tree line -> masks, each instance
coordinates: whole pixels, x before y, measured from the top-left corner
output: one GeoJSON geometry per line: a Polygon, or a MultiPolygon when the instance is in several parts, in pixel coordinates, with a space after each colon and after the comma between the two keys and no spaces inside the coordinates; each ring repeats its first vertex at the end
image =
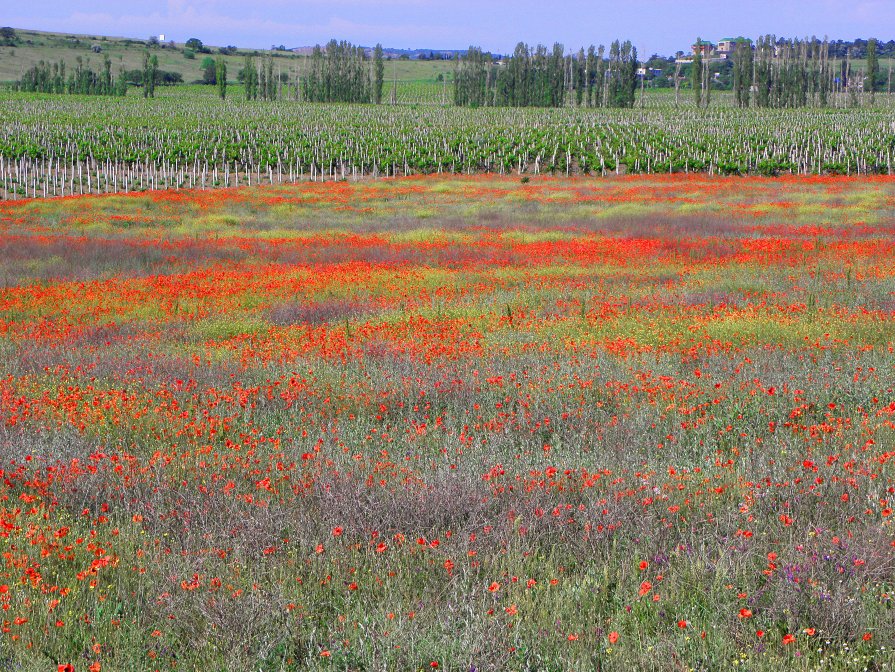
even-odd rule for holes
{"type": "Polygon", "coordinates": [[[381,100],[381,79],[378,96],[374,91],[374,73],[365,49],[344,41],[331,40],[325,47],[315,46],[311,55],[309,71],[302,79],[302,91],[305,101],[317,102],[368,103],[376,99],[381,100]]]}
{"type": "Polygon", "coordinates": [[[454,79],[454,103],[460,106],[560,107],[571,104],[590,107],[634,107],[638,77],[638,62],[637,51],[630,41],[614,41],[610,47],[608,57],[604,46],[580,49],[577,54],[566,55],[562,44],[556,43],[549,52],[543,44],[532,47],[520,41],[512,56],[500,60],[478,47],[470,47],[458,62],[454,79]]]}
{"type": "Polygon", "coordinates": [[[864,59],[869,57],[870,42],[873,42],[878,57],[887,58],[895,58],[895,40],[890,39],[886,43],[874,38],[867,39],[869,40],[859,39],[851,41],[846,41],[840,40],[830,41],[826,40],[829,51],[830,58],[837,59],[844,59],[850,57],[854,59],[864,59]]]}
{"type": "Polygon", "coordinates": [[[183,82],[181,73],[159,70],[157,57],[151,55],[144,54],[143,68],[128,70],[121,69],[113,79],[111,58],[104,57],[101,70],[95,70],[81,56],[77,56],[75,68],[68,68],[63,58],[56,62],[40,61],[23,73],[22,77],[11,86],[15,91],[57,94],[112,96],[125,96],[130,86],[142,86],[144,97],[154,97],[156,85],[171,85],[183,82]]]}
{"type": "MultiPolygon", "coordinates": [[[[848,51],[842,59],[833,58],[829,40],[807,39],[779,39],[772,35],[759,37],[754,46],[747,40],[738,40],[733,53],[734,92],[736,103],[739,107],[787,108],[811,106],[828,106],[834,94],[847,94],[849,103],[854,106],[859,104],[859,94],[868,93],[871,105],[881,84],[876,40],[872,39],[867,43],[863,59],[858,59],[848,51]]],[[[697,73],[696,56],[692,72],[697,73]]],[[[694,89],[699,91],[695,83],[698,77],[694,73],[694,89]]],[[[891,87],[891,68],[888,81],[891,87]]]]}
{"type": "Polygon", "coordinates": [[[76,63],[76,67],[67,71],[64,60],[52,63],[42,60],[27,70],[13,88],[18,91],[63,94],[96,95],[126,95],[128,84],[124,71],[120,72],[116,80],[112,78],[111,61],[108,56],[104,58],[102,70],[95,71],[78,56],[76,63]]]}
{"type": "MultiPolygon", "coordinates": [[[[886,73],[880,73],[879,59],[889,48],[875,40],[855,41],[842,58],[836,58],[844,43],[815,39],[785,39],[766,34],[754,42],[744,38],[736,39],[733,51],[722,55],[698,42],[691,61],[679,53],[677,60],[662,61],[660,71],[652,68],[657,55],[642,65],[631,42],[615,40],[607,50],[603,45],[567,53],[562,44],[531,46],[521,41],[510,56],[498,56],[473,46],[456,59],[453,80],[453,100],[457,106],[562,107],[567,106],[629,108],[635,105],[637,88],[657,74],[666,85],[672,81],[676,91],[689,79],[697,107],[709,106],[713,90],[732,89],[737,106],[775,108],[827,105],[845,100],[856,106],[863,100],[874,102],[874,93],[886,84],[886,73]]],[[[383,50],[380,44],[373,51],[344,41],[332,40],[324,46],[317,45],[297,70],[283,71],[270,54],[260,59],[248,54],[238,76],[247,100],[275,100],[284,97],[322,103],[383,103],[384,74],[383,50]]],[[[52,63],[42,61],[29,69],[13,87],[22,91],[92,95],[125,95],[129,86],[142,86],[143,97],[154,97],[156,86],[183,82],[181,74],[159,70],[157,57],[146,50],[141,70],[122,71],[113,80],[109,56],[105,57],[102,68],[95,71],[78,56],[76,67],[67,69],[64,62],[52,63]]],[[[227,65],[223,58],[203,60],[203,82],[215,85],[222,100],[227,96],[227,65]]],[[[887,90],[891,91],[892,70],[889,66],[887,90]]],[[[198,49],[202,44],[194,37],[188,43],[198,49]]],[[[396,101],[396,90],[393,86],[392,103],[396,101]]]]}
{"type": "MultiPolygon", "coordinates": [[[[324,47],[316,45],[306,64],[307,72],[297,78],[295,93],[300,88],[303,99],[308,102],[381,103],[384,75],[383,52],[381,45],[377,45],[372,54],[367,54],[367,50],[345,41],[332,40],[324,47]]],[[[274,65],[273,58],[269,55],[258,63],[254,57],[246,55],[243,68],[238,72],[238,81],[243,84],[246,100],[275,100],[281,96],[281,84],[290,82],[288,73],[281,73],[274,65]]]]}

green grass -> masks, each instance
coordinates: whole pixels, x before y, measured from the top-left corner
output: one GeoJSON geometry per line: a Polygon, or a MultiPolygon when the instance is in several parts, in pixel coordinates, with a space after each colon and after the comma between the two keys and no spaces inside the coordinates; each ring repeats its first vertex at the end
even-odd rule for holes
{"type": "MultiPolygon", "coordinates": [[[[78,57],[89,63],[96,69],[100,68],[106,55],[112,59],[112,71],[141,69],[147,45],[146,38],[128,38],[47,32],[22,29],[16,29],[18,39],[16,46],[0,46],[0,83],[18,80],[24,72],[42,60],[53,62],[64,60],[68,69],[74,68],[78,57]],[[93,53],[92,48],[95,44],[102,49],[102,53],[93,53]]],[[[261,49],[240,49],[237,54],[223,56],[217,52],[220,45],[204,45],[211,49],[211,54],[196,53],[193,59],[184,57],[185,47],[183,43],[152,47],[152,54],[158,56],[160,70],[181,73],[185,84],[201,79],[203,74],[202,61],[207,55],[215,59],[223,58],[228,67],[228,79],[235,83],[239,71],[243,68],[245,54],[263,57],[269,54],[274,55],[274,69],[290,75],[293,80],[307,68],[307,58],[290,52],[261,49]]],[[[435,85],[439,74],[452,75],[455,63],[449,61],[396,60],[386,63],[386,79],[389,84],[395,76],[402,87],[416,83],[435,85]]],[[[204,87],[213,93],[213,87],[204,87]]],[[[440,94],[440,84],[435,87],[440,94]]]]}

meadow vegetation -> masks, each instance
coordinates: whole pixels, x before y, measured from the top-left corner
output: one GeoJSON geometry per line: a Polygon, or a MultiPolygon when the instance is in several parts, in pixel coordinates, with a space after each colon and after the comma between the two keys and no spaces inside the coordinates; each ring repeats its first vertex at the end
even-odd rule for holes
{"type": "MultiPolygon", "coordinates": [[[[22,200],[0,204],[0,667],[12,670],[470,670],[891,669],[895,639],[895,469],[895,329],[895,181],[888,177],[720,177],[680,175],[593,178],[431,177],[22,200]]],[[[566,112],[547,113],[557,133],[566,112]]],[[[882,120],[866,112],[858,118],[877,129],[882,120]]]]}

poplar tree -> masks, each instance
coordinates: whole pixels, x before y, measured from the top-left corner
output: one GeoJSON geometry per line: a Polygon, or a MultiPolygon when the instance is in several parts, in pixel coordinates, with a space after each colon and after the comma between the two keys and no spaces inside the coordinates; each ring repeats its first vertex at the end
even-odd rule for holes
{"type": "Polygon", "coordinates": [[[771,95],[770,97],[772,79],[771,64],[774,48],[772,36],[763,36],[758,38],[756,48],[753,83],[755,88],[755,104],[759,107],[770,107],[771,95]]]}
{"type": "Polygon", "coordinates": [[[156,84],[158,69],[158,59],[156,55],[153,55],[150,60],[150,97],[154,97],[155,88],[156,84]]]}
{"type": "Polygon", "coordinates": [[[621,55],[621,46],[619,40],[616,40],[611,43],[609,50],[609,58],[607,75],[608,79],[608,87],[607,105],[615,108],[618,94],[618,83],[621,55]]]}
{"type": "Polygon", "coordinates": [[[828,97],[832,84],[832,70],[829,58],[829,43],[827,38],[825,37],[823,42],[816,47],[817,72],[817,91],[818,101],[821,106],[826,106],[828,103],[828,97]]]}
{"type": "Polygon", "coordinates": [[[144,55],[143,64],[143,74],[142,78],[143,86],[143,97],[148,98],[150,94],[150,88],[149,84],[150,74],[150,58],[149,53],[147,50],[144,55]]]}
{"type": "Polygon", "coordinates": [[[264,99],[272,101],[277,99],[277,84],[274,75],[273,59],[271,55],[268,55],[266,61],[266,89],[264,93],[264,99]]]}
{"type": "Polygon", "coordinates": [[[586,78],[586,68],[587,62],[583,46],[579,50],[577,59],[573,61],[574,69],[574,81],[576,106],[581,107],[584,100],[585,89],[587,89],[586,78]]]}
{"type": "Polygon", "coordinates": [[[153,55],[150,57],[148,50],[144,53],[143,74],[143,94],[144,98],[154,98],[155,85],[158,69],[158,61],[157,56],[153,55]]]}
{"type": "Polygon", "coordinates": [[[637,84],[637,71],[638,61],[637,52],[630,41],[621,42],[617,40],[612,43],[610,50],[609,75],[609,92],[608,103],[610,107],[627,108],[633,107],[635,101],[637,84]]]}
{"type": "Polygon", "coordinates": [[[597,69],[595,86],[596,96],[596,106],[604,106],[607,104],[606,97],[606,83],[608,68],[608,64],[605,58],[605,47],[601,44],[598,49],[597,60],[597,69]]]}
{"type": "Polygon", "coordinates": [[[698,38],[696,44],[696,51],[691,68],[691,78],[695,101],[697,108],[702,107],[703,71],[702,46],[702,39],[698,38]]]}
{"type": "Polygon", "coordinates": [[[753,75],[753,52],[751,43],[748,40],[742,39],[737,41],[734,53],[734,83],[735,99],[738,107],[744,108],[749,106],[750,102],[750,90],[752,85],[753,75]]]}
{"type": "Polygon", "coordinates": [[[384,79],[384,67],[383,50],[381,44],[377,44],[374,50],[374,65],[373,102],[378,105],[382,103],[382,98],[384,79]]]}
{"type": "Polygon", "coordinates": [[[597,74],[597,60],[595,48],[592,44],[588,49],[585,68],[587,93],[586,95],[587,107],[592,107],[594,103],[594,91],[597,74]]]}
{"type": "Polygon", "coordinates": [[[227,78],[227,66],[223,57],[220,57],[216,65],[216,81],[219,94],[222,100],[226,98],[227,78]]]}
{"type": "Polygon", "coordinates": [[[565,100],[565,68],[564,49],[563,45],[559,43],[554,43],[550,61],[550,72],[548,78],[549,83],[548,87],[549,93],[548,101],[547,105],[553,107],[563,107],[565,100]]]}
{"type": "Polygon", "coordinates": [[[258,75],[254,59],[246,54],[242,73],[245,92],[246,100],[256,100],[258,95],[258,75]]]}
{"type": "Polygon", "coordinates": [[[113,87],[111,69],[111,60],[109,56],[105,54],[104,61],[104,67],[102,79],[101,95],[113,95],[113,87]]]}
{"type": "Polygon", "coordinates": [[[874,37],[868,41],[867,50],[867,78],[869,81],[869,85],[871,105],[875,103],[875,97],[876,85],[879,74],[879,65],[877,55],[877,41],[874,37]]]}
{"type": "Polygon", "coordinates": [[[848,91],[848,101],[850,107],[858,107],[858,102],[857,83],[858,77],[852,77],[852,64],[853,48],[849,48],[847,52],[845,68],[846,66],[846,72],[845,79],[848,91]]]}
{"type": "Polygon", "coordinates": [[[127,75],[123,67],[119,72],[118,78],[115,87],[115,95],[120,96],[127,96],[128,84],[127,75]]]}
{"type": "Polygon", "coordinates": [[[465,56],[458,60],[454,81],[454,91],[455,105],[477,107],[486,105],[487,97],[488,67],[485,63],[490,63],[490,54],[485,54],[480,48],[470,46],[465,56]]]}

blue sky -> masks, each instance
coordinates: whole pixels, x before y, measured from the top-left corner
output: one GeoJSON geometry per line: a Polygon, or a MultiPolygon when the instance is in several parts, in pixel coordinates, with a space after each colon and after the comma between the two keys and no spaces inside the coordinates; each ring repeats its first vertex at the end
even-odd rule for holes
{"type": "Polygon", "coordinates": [[[895,0],[554,0],[284,0],[41,0],[7,4],[0,23],[22,28],[144,38],[161,33],[179,42],[196,36],[207,44],[262,48],[281,43],[289,47],[322,43],[333,37],[369,46],[381,41],[386,46],[402,48],[464,48],[472,44],[496,52],[510,52],[518,41],[549,44],[559,40],[569,49],[592,44],[607,44],[616,38],[630,38],[643,56],[655,52],[667,55],[688,47],[697,36],[714,41],[725,36],[772,34],[789,37],[828,36],[834,39],[895,38],[895,0]]]}

